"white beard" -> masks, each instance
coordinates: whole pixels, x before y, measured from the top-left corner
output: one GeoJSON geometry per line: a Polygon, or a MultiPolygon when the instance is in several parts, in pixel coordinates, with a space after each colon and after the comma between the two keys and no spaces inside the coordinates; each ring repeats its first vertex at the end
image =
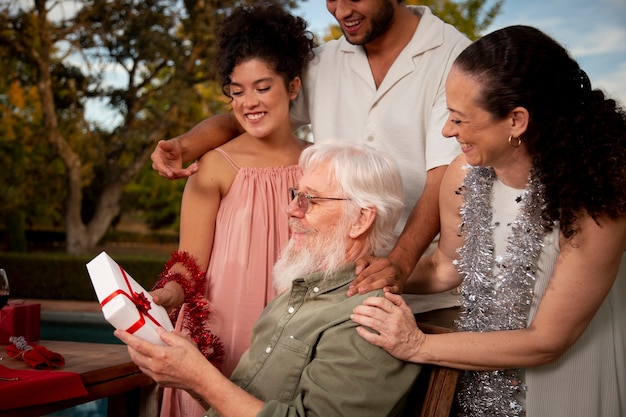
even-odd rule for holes
{"type": "Polygon", "coordinates": [[[318,266],[310,250],[304,249],[297,251],[293,249],[294,241],[290,240],[287,246],[284,250],[281,256],[274,266],[273,271],[273,280],[274,286],[280,294],[290,288],[293,279],[310,274],[317,271],[318,266]]]}
{"type": "Polygon", "coordinates": [[[325,271],[329,273],[346,262],[346,249],[347,223],[342,221],[330,236],[323,238],[318,235],[314,236],[312,242],[312,247],[307,247],[298,249],[294,249],[295,243],[292,239],[283,251],[281,256],[274,266],[273,271],[273,278],[274,286],[279,293],[281,293],[289,289],[294,279],[320,271],[325,271]]]}

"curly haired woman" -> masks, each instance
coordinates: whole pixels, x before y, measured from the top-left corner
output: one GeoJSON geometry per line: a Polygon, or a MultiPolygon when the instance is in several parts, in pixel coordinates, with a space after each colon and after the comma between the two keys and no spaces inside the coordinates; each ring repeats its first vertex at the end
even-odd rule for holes
{"type": "Polygon", "coordinates": [[[525,26],[512,26],[493,32],[470,45],[456,60],[446,82],[446,97],[450,114],[442,133],[459,141],[463,153],[449,166],[440,191],[441,239],[435,254],[418,262],[419,280],[406,282],[405,291],[440,291],[460,284],[463,298],[458,332],[442,335],[423,334],[416,326],[414,317],[398,295],[387,293],[387,299],[368,299],[354,311],[353,321],[379,331],[378,335],[360,327],[358,334],[400,359],[467,370],[459,399],[465,416],[589,417],[626,416],[626,263],[622,262],[626,245],[626,113],[600,90],[593,90],[586,74],[559,44],[539,30],[525,26]]]}

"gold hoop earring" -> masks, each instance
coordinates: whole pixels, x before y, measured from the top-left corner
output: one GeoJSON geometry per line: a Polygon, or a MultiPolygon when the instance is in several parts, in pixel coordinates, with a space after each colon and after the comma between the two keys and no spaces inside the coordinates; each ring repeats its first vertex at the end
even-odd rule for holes
{"type": "Polygon", "coordinates": [[[509,145],[514,148],[518,148],[522,143],[522,137],[514,138],[511,136],[509,136],[508,141],[509,145]],[[513,140],[516,140],[517,142],[518,143],[514,143],[513,140]]]}

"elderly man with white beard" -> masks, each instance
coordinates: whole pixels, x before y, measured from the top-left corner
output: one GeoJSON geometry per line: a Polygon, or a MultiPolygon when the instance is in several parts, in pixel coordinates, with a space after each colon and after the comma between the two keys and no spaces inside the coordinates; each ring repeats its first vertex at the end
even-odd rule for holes
{"type": "Polygon", "coordinates": [[[153,345],[125,332],[116,330],[115,335],[127,344],[132,360],[148,375],[164,386],[186,389],[208,407],[207,416],[352,416],[368,417],[397,416],[402,414],[405,398],[420,370],[419,366],[398,360],[360,337],[350,316],[353,309],[367,297],[384,295],[381,290],[347,298],[347,288],[354,278],[355,260],[364,255],[382,255],[391,247],[394,229],[403,208],[401,179],[396,162],[380,152],[360,145],[337,142],[311,146],[303,151],[299,162],[304,172],[297,189],[291,190],[287,214],[290,218],[291,239],[274,269],[274,283],[281,293],[265,309],[255,324],[250,348],[243,356],[229,381],[199,352],[192,342],[175,332],[158,331],[167,347],[153,345]]]}

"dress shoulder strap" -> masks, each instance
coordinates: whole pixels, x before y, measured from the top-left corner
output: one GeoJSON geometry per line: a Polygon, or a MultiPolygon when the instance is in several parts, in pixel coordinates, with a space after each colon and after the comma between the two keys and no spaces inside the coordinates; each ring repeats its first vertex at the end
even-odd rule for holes
{"type": "Polygon", "coordinates": [[[229,163],[236,171],[239,171],[240,167],[227,153],[220,148],[218,147],[219,148],[214,148],[214,150],[221,154],[229,163]]]}

